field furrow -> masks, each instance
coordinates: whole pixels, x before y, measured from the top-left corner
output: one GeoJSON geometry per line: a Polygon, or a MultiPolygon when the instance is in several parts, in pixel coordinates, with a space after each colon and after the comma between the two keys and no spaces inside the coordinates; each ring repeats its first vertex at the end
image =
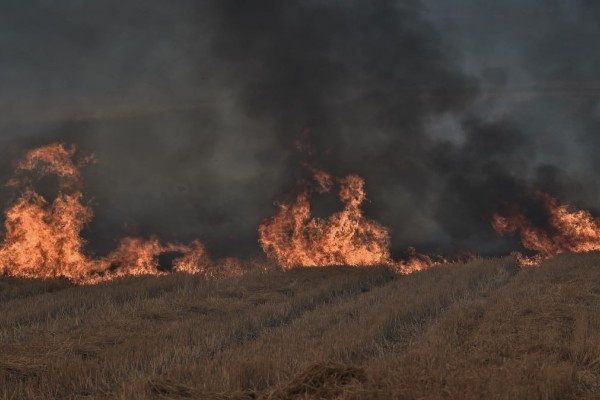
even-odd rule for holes
{"type": "Polygon", "coordinates": [[[518,269],[512,258],[478,259],[466,264],[448,265],[401,277],[384,268],[329,267],[250,273],[242,277],[214,280],[185,275],[125,279],[94,286],[79,287],[59,282],[16,281],[7,279],[0,281],[0,399],[96,398],[101,399],[191,398],[204,399],[443,399],[450,398],[531,399],[600,398],[600,343],[596,337],[600,327],[600,258],[596,253],[558,257],[535,269],[518,269]]]}

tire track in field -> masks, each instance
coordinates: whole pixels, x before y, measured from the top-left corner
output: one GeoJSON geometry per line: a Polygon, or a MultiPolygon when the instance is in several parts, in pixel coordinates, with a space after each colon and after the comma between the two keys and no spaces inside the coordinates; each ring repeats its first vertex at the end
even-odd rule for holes
{"type": "Polygon", "coordinates": [[[430,327],[438,320],[443,317],[454,308],[462,304],[486,298],[510,283],[520,270],[511,256],[496,261],[496,264],[485,261],[479,260],[468,266],[470,274],[457,274],[446,284],[458,286],[461,280],[465,280],[466,285],[461,289],[445,297],[432,294],[408,309],[399,309],[388,321],[382,331],[383,337],[383,349],[387,352],[402,352],[425,335],[430,327]]]}
{"type": "MultiPolygon", "coordinates": [[[[145,291],[147,298],[137,296],[133,302],[121,301],[123,296],[120,291],[129,289],[125,283],[112,290],[110,283],[104,287],[82,288],[62,294],[62,302],[53,309],[65,309],[51,318],[41,311],[39,320],[13,329],[7,334],[0,333],[0,346],[11,359],[34,358],[44,369],[39,371],[40,385],[51,385],[54,376],[61,376],[68,380],[76,379],[76,374],[94,377],[102,387],[107,387],[106,371],[110,371],[109,380],[119,377],[112,384],[117,389],[122,382],[131,382],[140,376],[140,365],[150,376],[154,370],[171,368],[175,362],[197,363],[211,358],[230,347],[254,341],[266,332],[291,323],[306,313],[323,306],[366,293],[397,278],[395,274],[383,269],[360,270],[347,268],[332,268],[325,270],[300,270],[215,282],[208,286],[196,287],[192,284],[173,290],[154,296],[158,291],[145,291]],[[101,295],[116,289],[118,300],[104,303],[82,297],[91,291],[101,295]],[[37,350],[35,356],[28,353],[34,344],[37,350]],[[79,300],[86,304],[82,310],[79,300]]],[[[24,310],[29,317],[34,310],[24,310]]]]}
{"type": "MultiPolygon", "coordinates": [[[[227,390],[263,389],[287,379],[307,365],[327,360],[357,363],[384,353],[400,351],[425,332],[428,326],[456,303],[479,296],[485,296],[508,282],[516,271],[511,260],[503,259],[496,262],[485,261],[462,265],[442,267],[409,276],[401,277],[354,296],[347,296],[325,303],[318,302],[318,306],[308,308],[298,315],[261,331],[261,335],[250,341],[228,343],[228,347],[212,354],[210,359],[195,369],[194,376],[211,376],[215,382],[227,382],[227,390]]],[[[209,382],[185,382],[189,385],[201,385],[203,390],[223,390],[224,388],[209,382]]],[[[175,368],[172,375],[178,375],[175,368]]]]}
{"type": "MultiPolygon", "coordinates": [[[[205,315],[207,324],[218,325],[213,333],[215,340],[211,341],[211,345],[198,355],[203,359],[210,359],[233,346],[241,346],[258,339],[265,333],[288,325],[308,314],[330,304],[335,304],[368,293],[397,279],[396,274],[384,269],[359,271],[348,266],[337,270],[318,269],[301,269],[283,273],[282,277],[286,278],[284,282],[271,282],[247,285],[243,288],[231,288],[223,294],[228,295],[233,290],[236,296],[234,304],[228,305],[235,310],[228,312],[221,312],[216,315],[205,315]],[[304,283],[297,284],[297,281],[304,279],[304,283]]],[[[210,306],[214,309],[225,308],[223,304],[216,303],[210,306]]],[[[190,307],[189,299],[185,299],[186,309],[190,307]]],[[[199,306],[207,303],[202,301],[199,306]]]]}

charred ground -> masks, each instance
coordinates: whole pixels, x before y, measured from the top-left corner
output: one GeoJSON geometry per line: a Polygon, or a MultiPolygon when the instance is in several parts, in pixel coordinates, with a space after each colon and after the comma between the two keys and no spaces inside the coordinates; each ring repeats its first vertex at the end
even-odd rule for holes
{"type": "Polygon", "coordinates": [[[245,276],[216,280],[196,275],[177,274],[161,277],[130,277],[92,286],[77,286],[61,280],[21,280],[5,278],[0,279],[0,396],[7,399],[106,398],[307,399],[330,398],[355,399],[426,398],[457,398],[538,399],[597,398],[600,388],[600,341],[596,336],[600,323],[597,311],[600,306],[600,256],[596,253],[557,256],[538,268],[520,269],[512,258],[478,259],[466,264],[446,265],[403,277],[382,268],[327,267],[282,271],[257,267],[245,276]]]}

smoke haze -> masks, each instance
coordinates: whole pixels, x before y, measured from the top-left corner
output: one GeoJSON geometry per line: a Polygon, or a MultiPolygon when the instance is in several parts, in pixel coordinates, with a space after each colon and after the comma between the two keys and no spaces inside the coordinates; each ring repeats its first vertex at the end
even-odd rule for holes
{"type": "MultiPolygon", "coordinates": [[[[77,144],[83,152],[95,152],[98,162],[85,168],[86,191],[97,213],[86,234],[94,251],[105,254],[122,235],[157,235],[166,240],[200,239],[214,255],[258,253],[256,229],[260,222],[274,212],[273,202],[293,187],[296,180],[307,175],[300,162],[308,162],[339,176],[354,173],[364,176],[369,200],[365,213],[391,229],[394,253],[413,245],[432,252],[465,248],[491,255],[517,247],[516,241],[497,237],[489,220],[494,211],[511,208],[534,209],[538,190],[593,209],[598,206],[599,135],[600,53],[594,51],[599,33],[600,4],[590,0],[509,1],[491,4],[473,0],[376,1],[268,0],[258,2],[226,0],[118,1],[35,0],[0,4],[0,179],[8,180],[12,163],[25,149],[58,140],[77,144]]],[[[4,188],[0,199],[4,208],[15,194],[4,188]]]]}

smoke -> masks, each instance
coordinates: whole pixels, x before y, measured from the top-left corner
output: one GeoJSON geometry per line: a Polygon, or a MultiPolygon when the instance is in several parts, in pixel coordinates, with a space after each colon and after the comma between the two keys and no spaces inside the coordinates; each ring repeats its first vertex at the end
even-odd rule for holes
{"type": "MultiPolygon", "coordinates": [[[[256,227],[276,210],[271,204],[305,174],[301,160],[340,176],[357,173],[366,179],[366,215],[391,228],[393,251],[398,252],[411,245],[438,251],[464,247],[491,254],[516,246],[508,239],[497,239],[490,222],[493,212],[510,206],[534,210],[537,189],[590,207],[597,203],[597,136],[600,57],[593,52],[600,8],[594,1],[509,1],[489,6],[475,0],[447,1],[267,0],[256,2],[234,0],[91,2],[70,0],[58,3],[36,0],[0,5],[0,110],[0,179],[9,176],[10,160],[18,159],[24,149],[58,140],[76,143],[82,150],[95,153],[98,162],[83,171],[87,190],[96,214],[86,234],[94,251],[106,253],[122,235],[158,235],[167,240],[200,239],[214,255],[258,252],[256,227]],[[294,151],[299,141],[304,151],[294,151]]],[[[8,204],[12,195],[4,189],[0,201],[8,204]]]]}
{"type": "Polygon", "coordinates": [[[498,249],[514,245],[491,240],[487,225],[490,209],[503,210],[516,207],[542,227],[548,221],[537,193],[544,192],[558,197],[561,202],[574,203],[586,209],[597,209],[599,197],[595,154],[598,148],[596,131],[600,93],[600,82],[597,71],[600,66],[600,56],[593,50],[599,30],[596,22],[600,8],[596,2],[551,0],[542,4],[535,1],[512,1],[490,4],[467,0],[452,4],[428,0],[429,16],[438,28],[446,33],[446,39],[452,48],[459,49],[463,55],[462,70],[479,79],[481,95],[464,116],[455,119],[463,134],[460,143],[446,143],[435,151],[436,159],[442,160],[444,193],[439,197],[441,204],[437,217],[455,237],[462,237],[466,242],[496,244],[498,249]],[[443,211],[446,204],[453,212],[451,216],[443,211]],[[470,219],[472,223],[459,223],[461,218],[470,219]],[[481,121],[473,125],[473,118],[481,121]]]}

